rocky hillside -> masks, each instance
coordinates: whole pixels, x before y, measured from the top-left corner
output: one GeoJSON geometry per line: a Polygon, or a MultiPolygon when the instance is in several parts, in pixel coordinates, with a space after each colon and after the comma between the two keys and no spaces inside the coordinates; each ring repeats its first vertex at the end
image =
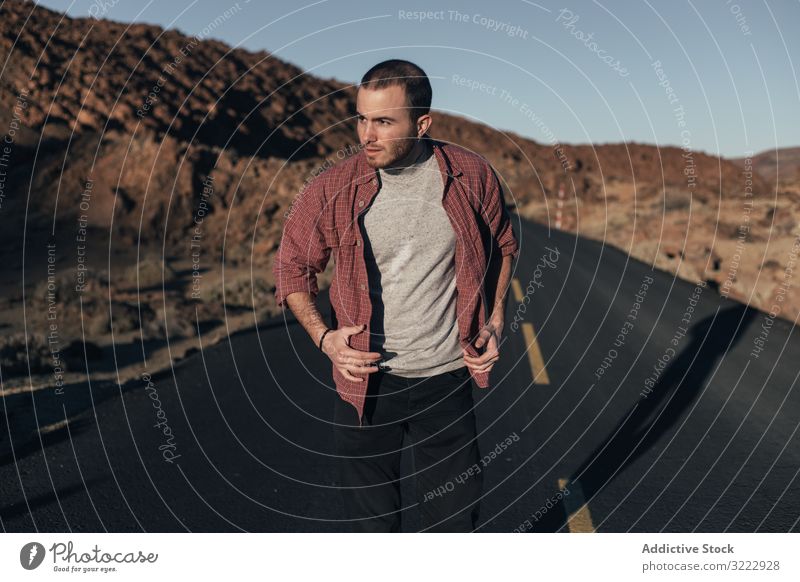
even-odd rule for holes
{"type": "MultiPolygon", "coordinates": [[[[59,313],[65,340],[79,333],[81,313],[103,319],[94,332],[102,335],[117,307],[133,331],[147,319],[154,340],[169,335],[167,312],[185,323],[200,317],[209,330],[229,318],[234,307],[265,315],[274,313],[270,265],[279,242],[284,213],[307,179],[355,148],[355,90],[339,82],[314,77],[264,51],[255,53],[149,25],[71,18],[28,2],[9,0],[0,5],[0,129],[11,141],[4,154],[8,171],[0,191],[0,251],[7,268],[2,280],[8,313],[18,314],[24,297],[20,273],[24,243],[28,309],[47,309],[45,277],[56,273],[62,280],[59,313]],[[73,289],[88,280],[81,312],[73,289]],[[151,286],[142,288],[141,270],[147,268],[151,286]],[[154,301],[149,311],[130,307],[154,301]]],[[[560,227],[607,242],[682,278],[708,280],[731,295],[767,310],[784,276],[797,227],[798,190],[745,169],[741,163],[693,152],[634,143],[611,145],[566,145],[559,149],[436,111],[432,136],[456,142],[482,154],[496,167],[507,186],[507,199],[522,216],[555,225],[559,188],[564,190],[560,227]]],[[[781,315],[793,320],[800,306],[800,293],[791,287],[781,315]]],[[[180,335],[193,336],[197,326],[174,325],[180,335]]],[[[21,323],[8,314],[5,325],[16,330],[21,323]]]]}

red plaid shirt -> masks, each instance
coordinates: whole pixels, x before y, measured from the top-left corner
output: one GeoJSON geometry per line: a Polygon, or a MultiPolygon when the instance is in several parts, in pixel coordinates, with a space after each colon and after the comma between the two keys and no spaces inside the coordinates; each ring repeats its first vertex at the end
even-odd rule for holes
{"type": "MultiPolygon", "coordinates": [[[[273,267],[277,304],[285,308],[288,294],[300,291],[318,295],[317,273],[324,270],[333,251],[336,267],[329,291],[334,328],[366,324],[366,330],[350,337],[350,347],[369,352],[369,324],[372,311],[361,231],[358,218],[368,208],[379,189],[380,175],[365,160],[365,151],[361,151],[328,169],[312,180],[293,203],[286,221],[282,239],[273,267]]],[[[457,294],[457,314],[460,344],[472,356],[480,355],[473,343],[484,324],[494,298],[486,298],[484,283],[489,259],[493,256],[518,255],[519,249],[505,205],[502,187],[490,164],[481,156],[456,145],[432,139],[427,134],[423,137],[431,142],[445,183],[442,203],[456,234],[455,263],[457,294]]],[[[361,423],[368,381],[350,382],[332,365],[334,383],[341,398],[355,406],[361,423]]],[[[489,372],[469,371],[479,388],[489,388],[489,372]]]]}

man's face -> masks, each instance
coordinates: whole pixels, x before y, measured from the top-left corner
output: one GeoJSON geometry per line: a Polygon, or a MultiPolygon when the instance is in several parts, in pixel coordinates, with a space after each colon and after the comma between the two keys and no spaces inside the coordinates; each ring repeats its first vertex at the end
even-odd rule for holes
{"type": "Polygon", "coordinates": [[[404,87],[394,85],[379,89],[359,88],[357,96],[357,128],[360,144],[364,146],[367,163],[374,168],[385,168],[407,157],[414,146],[419,136],[416,123],[412,122],[408,107],[404,87]]]}

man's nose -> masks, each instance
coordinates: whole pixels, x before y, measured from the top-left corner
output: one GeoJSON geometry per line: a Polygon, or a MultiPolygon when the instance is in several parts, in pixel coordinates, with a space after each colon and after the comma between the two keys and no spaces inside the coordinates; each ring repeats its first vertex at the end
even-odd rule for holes
{"type": "Polygon", "coordinates": [[[376,137],[375,129],[373,124],[367,121],[366,126],[364,133],[364,138],[367,143],[371,143],[377,140],[377,135],[376,137]]]}

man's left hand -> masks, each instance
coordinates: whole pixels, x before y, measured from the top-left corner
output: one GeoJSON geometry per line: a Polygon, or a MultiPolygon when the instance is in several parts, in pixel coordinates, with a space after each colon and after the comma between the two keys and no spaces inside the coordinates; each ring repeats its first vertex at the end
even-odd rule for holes
{"type": "Polygon", "coordinates": [[[462,348],[465,364],[471,369],[477,372],[483,372],[490,371],[495,363],[499,358],[499,345],[503,327],[503,322],[495,319],[486,323],[479,333],[474,345],[479,351],[485,344],[486,348],[483,354],[475,357],[471,356],[462,348]]]}

